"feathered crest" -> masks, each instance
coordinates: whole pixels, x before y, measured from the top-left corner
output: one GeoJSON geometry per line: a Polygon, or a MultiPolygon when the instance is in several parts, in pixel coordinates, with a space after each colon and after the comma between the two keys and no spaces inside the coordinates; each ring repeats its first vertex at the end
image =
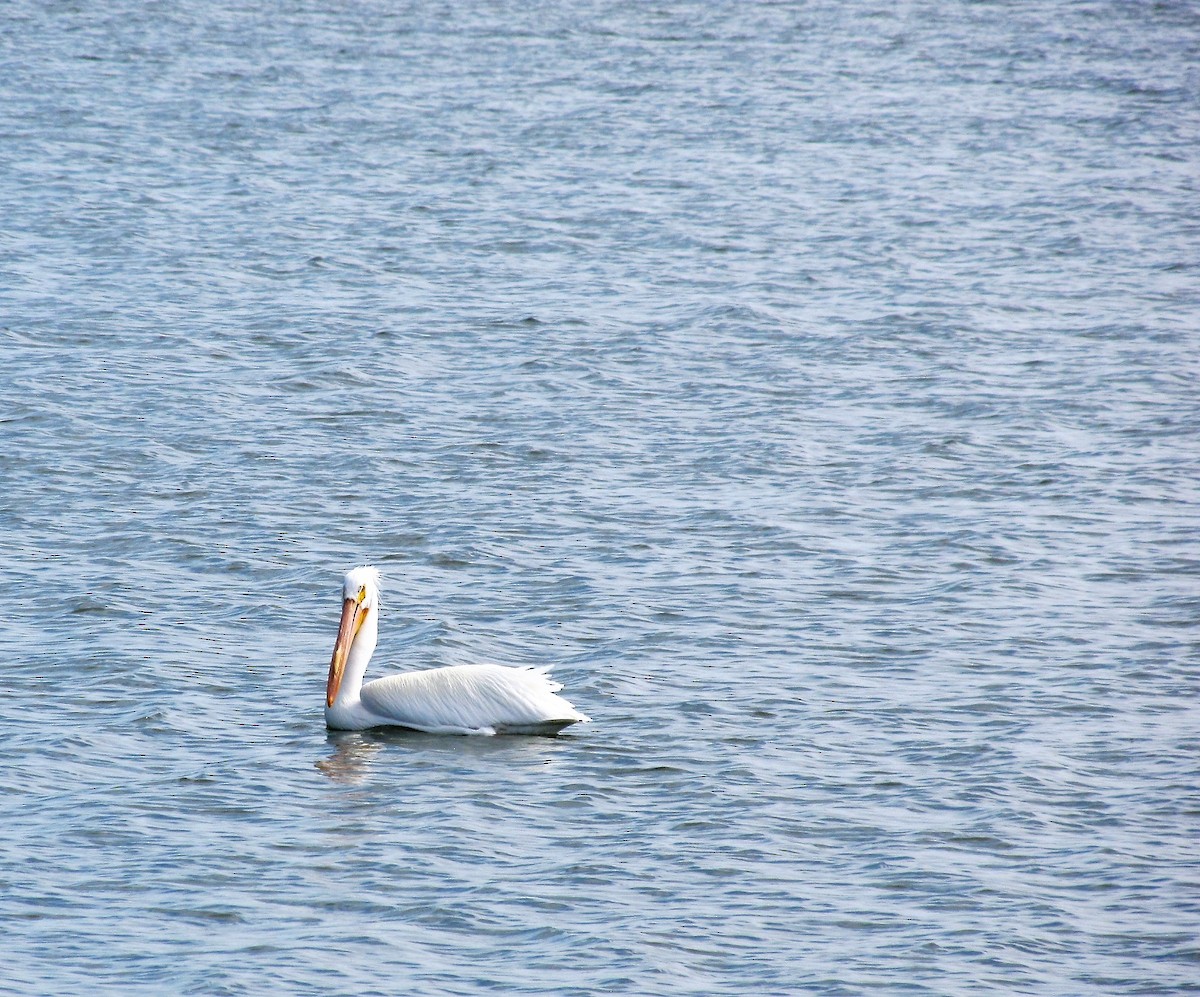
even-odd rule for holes
{"type": "Polygon", "coordinates": [[[368,600],[377,608],[381,605],[380,596],[381,574],[375,566],[360,566],[345,572],[343,588],[343,598],[355,598],[360,588],[366,587],[368,594],[368,600]]]}

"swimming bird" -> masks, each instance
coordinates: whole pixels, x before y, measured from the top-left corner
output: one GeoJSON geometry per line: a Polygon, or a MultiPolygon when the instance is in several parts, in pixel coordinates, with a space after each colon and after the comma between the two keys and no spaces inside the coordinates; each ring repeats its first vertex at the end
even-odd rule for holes
{"type": "Polygon", "coordinates": [[[556,693],[563,687],[548,676],[549,667],[512,667],[489,664],[449,666],[398,674],[363,683],[363,678],[378,640],[380,572],[374,567],[365,566],[350,570],[344,575],[342,615],[329,669],[325,713],[328,728],[342,730],[360,730],[382,726],[397,726],[433,733],[482,734],[511,733],[554,734],[568,725],[590,720],[556,693]]]}

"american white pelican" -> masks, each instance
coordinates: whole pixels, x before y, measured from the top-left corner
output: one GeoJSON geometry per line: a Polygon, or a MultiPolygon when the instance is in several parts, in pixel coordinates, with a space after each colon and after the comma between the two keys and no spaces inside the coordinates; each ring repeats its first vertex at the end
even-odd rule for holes
{"type": "Polygon", "coordinates": [[[379,616],[379,571],[373,567],[357,567],[344,575],[343,609],[328,676],[325,716],[330,729],[359,730],[382,726],[399,726],[432,733],[484,734],[509,733],[552,734],[573,723],[590,720],[555,692],[563,687],[549,678],[548,668],[509,667],[487,664],[443,667],[380,678],[363,684],[363,677],[377,643],[379,616]]]}

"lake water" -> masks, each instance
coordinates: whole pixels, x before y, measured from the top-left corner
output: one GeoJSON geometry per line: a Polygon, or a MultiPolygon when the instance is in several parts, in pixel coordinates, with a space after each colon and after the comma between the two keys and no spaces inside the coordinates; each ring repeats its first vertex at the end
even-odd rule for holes
{"type": "Polygon", "coordinates": [[[1104,995],[1200,992],[1200,9],[1193,3],[492,2],[15,3],[0,8],[0,656],[0,992],[5,994],[1104,995]],[[321,707],[345,569],[361,562],[383,569],[385,610],[373,674],[476,660],[553,665],[569,699],[595,721],[555,738],[326,733],[321,707]]]}

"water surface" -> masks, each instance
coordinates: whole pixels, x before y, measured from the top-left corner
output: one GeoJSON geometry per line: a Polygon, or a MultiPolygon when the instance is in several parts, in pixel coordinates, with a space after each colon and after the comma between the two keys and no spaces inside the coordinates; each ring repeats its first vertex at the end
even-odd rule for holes
{"type": "Polygon", "coordinates": [[[17,0],[0,13],[0,555],[0,645],[7,687],[0,699],[0,991],[16,994],[1166,994],[1200,987],[1195,845],[1200,585],[1197,314],[1199,15],[1192,3],[613,3],[48,5],[17,0]],[[343,570],[359,562],[383,569],[385,617],[373,673],[483,660],[553,665],[567,696],[596,722],[553,739],[326,733],[320,710],[343,570]]]}

